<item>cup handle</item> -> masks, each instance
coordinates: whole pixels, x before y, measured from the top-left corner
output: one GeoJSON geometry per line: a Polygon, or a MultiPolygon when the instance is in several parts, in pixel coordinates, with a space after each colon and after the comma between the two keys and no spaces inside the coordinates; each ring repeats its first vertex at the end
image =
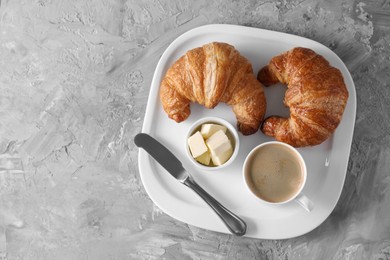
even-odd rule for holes
{"type": "Polygon", "coordinates": [[[307,211],[310,212],[312,211],[314,207],[314,203],[305,195],[301,192],[295,199],[295,201],[307,211]]]}

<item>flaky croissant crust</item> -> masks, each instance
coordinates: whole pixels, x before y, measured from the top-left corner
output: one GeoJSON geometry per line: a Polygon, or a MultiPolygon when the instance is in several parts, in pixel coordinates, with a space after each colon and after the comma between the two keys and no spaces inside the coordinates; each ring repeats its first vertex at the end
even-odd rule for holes
{"type": "Polygon", "coordinates": [[[178,122],[185,120],[190,114],[190,102],[196,102],[210,109],[216,107],[221,101],[231,106],[236,116],[238,129],[245,135],[253,134],[257,131],[264,116],[266,107],[266,103],[262,85],[257,80],[253,72],[252,67],[248,60],[242,56],[234,47],[226,43],[212,42],[201,47],[193,49],[189,51],[175,62],[168,70],[161,83],[160,90],[160,99],[164,110],[170,118],[178,122]]]}
{"type": "Polygon", "coordinates": [[[287,85],[287,89],[284,100],[285,105],[289,107],[290,111],[290,118],[285,118],[274,116],[268,117],[262,124],[261,129],[264,134],[275,137],[277,140],[285,142],[296,147],[311,146],[319,144],[326,140],[335,130],[339,124],[346,106],[348,96],[348,92],[341,73],[337,68],[332,67],[326,59],[312,50],[305,48],[297,47],[272,58],[268,65],[263,68],[259,71],[258,78],[264,85],[268,86],[280,82],[287,85]]]}

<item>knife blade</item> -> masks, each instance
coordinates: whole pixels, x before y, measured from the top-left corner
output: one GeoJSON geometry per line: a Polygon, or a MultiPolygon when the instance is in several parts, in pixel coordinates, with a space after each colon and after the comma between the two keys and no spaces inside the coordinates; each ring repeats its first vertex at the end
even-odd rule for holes
{"type": "Polygon", "coordinates": [[[239,236],[245,235],[247,227],[245,222],[240,218],[222,205],[195,182],[195,180],[187,173],[179,159],[161,143],[149,135],[144,133],[140,133],[135,136],[134,141],[137,146],[144,149],[147,152],[164,168],[175,178],[198,194],[215,212],[220,218],[232,234],[239,236]]]}
{"type": "Polygon", "coordinates": [[[137,146],[142,148],[146,151],[162,166],[175,178],[182,182],[188,177],[188,175],[182,164],[173,153],[155,139],[148,134],[140,133],[135,136],[134,141],[137,146]]]}

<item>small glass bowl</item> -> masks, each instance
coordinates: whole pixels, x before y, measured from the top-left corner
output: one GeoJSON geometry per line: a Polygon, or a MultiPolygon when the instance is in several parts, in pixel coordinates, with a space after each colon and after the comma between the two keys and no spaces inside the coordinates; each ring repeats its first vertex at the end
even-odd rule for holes
{"type": "Polygon", "coordinates": [[[230,123],[223,119],[218,117],[207,117],[200,119],[193,123],[191,127],[190,127],[186,136],[185,143],[185,147],[187,156],[192,163],[198,168],[202,170],[219,170],[227,167],[234,161],[237,156],[239,149],[239,137],[236,129],[230,123]],[[207,166],[202,164],[196,161],[193,157],[190,151],[188,143],[188,138],[193,135],[196,131],[200,131],[201,125],[205,124],[207,123],[212,123],[222,125],[227,128],[227,135],[229,139],[232,143],[233,149],[233,153],[231,157],[223,164],[219,166],[213,166],[215,165],[207,166]]]}

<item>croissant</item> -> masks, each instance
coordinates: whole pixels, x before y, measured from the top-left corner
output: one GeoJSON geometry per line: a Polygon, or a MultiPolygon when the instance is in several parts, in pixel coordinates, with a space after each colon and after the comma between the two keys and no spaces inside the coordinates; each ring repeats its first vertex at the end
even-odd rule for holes
{"type": "Polygon", "coordinates": [[[215,107],[221,102],[225,103],[231,106],[236,117],[238,130],[245,135],[249,135],[255,133],[258,129],[264,117],[266,106],[266,102],[263,87],[257,80],[253,72],[252,67],[248,60],[242,56],[234,47],[226,43],[213,42],[191,50],[177,60],[168,70],[161,83],[160,90],[160,99],[164,110],[172,120],[180,122],[188,118],[190,114],[190,102],[196,102],[210,109],[215,107]]]}
{"type": "Polygon", "coordinates": [[[325,58],[310,49],[298,47],[290,50],[272,58],[267,66],[261,69],[258,74],[258,79],[266,86],[280,82],[287,85],[287,88],[284,99],[284,104],[290,109],[290,118],[284,118],[277,116],[273,116],[266,118],[261,127],[262,132],[267,135],[274,137],[278,140],[289,144],[296,147],[311,146],[319,144],[326,140],[335,130],[339,124],[346,106],[347,100],[349,95],[341,73],[337,68],[331,66],[325,58]]]}

